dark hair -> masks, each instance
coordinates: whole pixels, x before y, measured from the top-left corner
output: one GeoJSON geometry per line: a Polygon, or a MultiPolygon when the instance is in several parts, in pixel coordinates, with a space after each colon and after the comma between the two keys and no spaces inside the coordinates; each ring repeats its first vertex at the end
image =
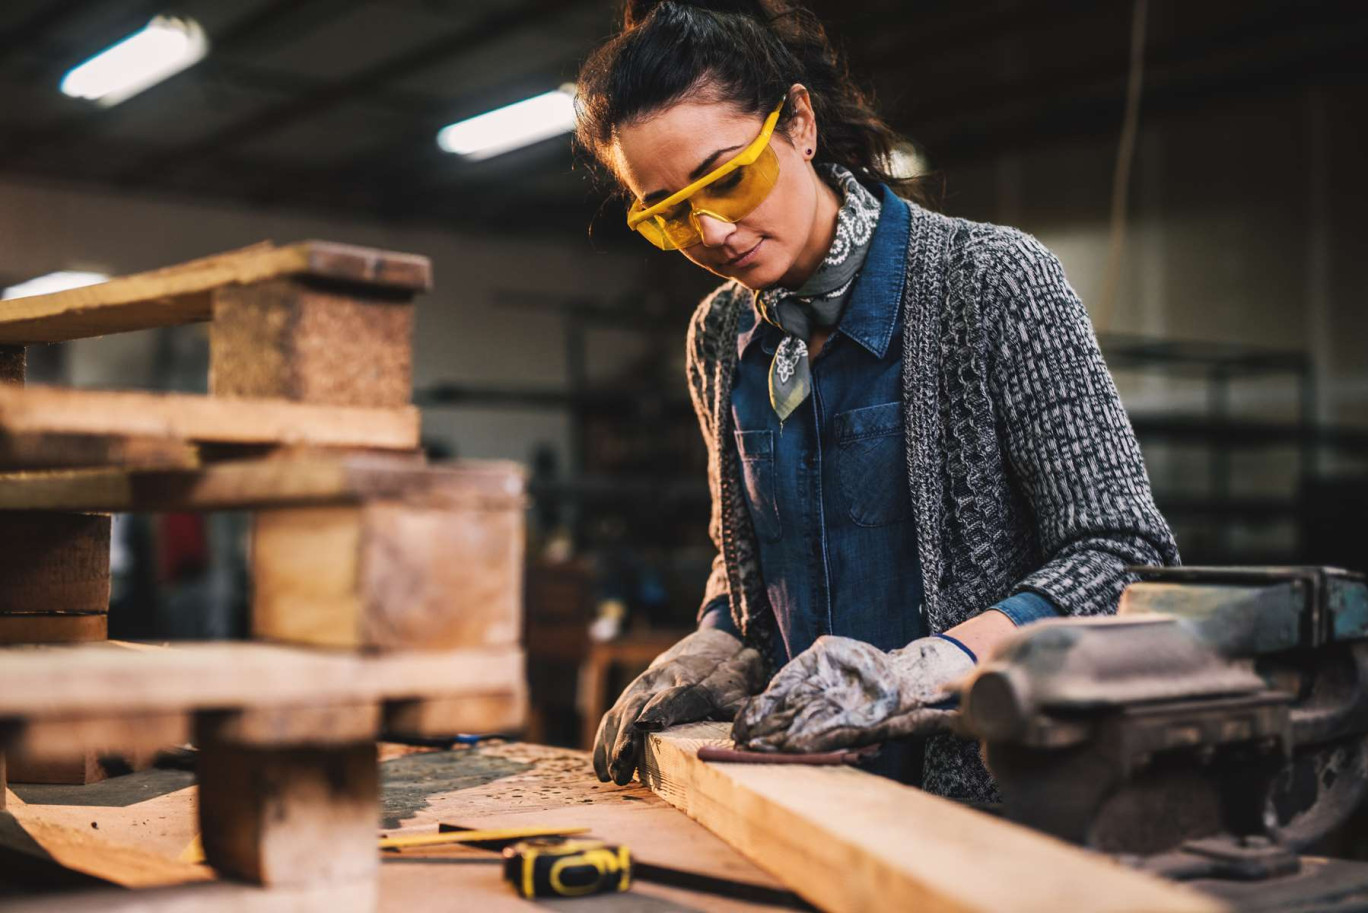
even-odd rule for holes
{"type": "MultiPolygon", "coordinates": [[[[680,2],[676,0],[627,0],[621,32],[594,50],[578,73],[577,140],[598,162],[611,170],[609,151],[617,126],[654,113],[692,94],[734,104],[747,113],[766,115],[795,82],[807,87],[818,127],[818,144],[813,161],[841,164],[866,183],[887,183],[903,196],[922,199],[918,180],[892,173],[892,153],[903,140],[874,112],[869,96],[852,81],[843,60],[833,49],[819,20],[808,10],[781,0],[680,2]]],[[[782,130],[791,118],[791,108],[786,106],[778,124],[782,130]]]]}

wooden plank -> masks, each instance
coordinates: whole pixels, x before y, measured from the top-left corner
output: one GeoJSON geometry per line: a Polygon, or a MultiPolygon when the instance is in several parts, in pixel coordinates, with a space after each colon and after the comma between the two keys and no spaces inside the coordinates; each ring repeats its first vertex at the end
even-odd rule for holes
{"type": "Polygon", "coordinates": [[[88,614],[0,614],[0,645],[6,646],[24,644],[67,644],[103,641],[107,639],[108,613],[88,614]]]}
{"type": "Polygon", "coordinates": [[[192,441],[269,444],[280,443],[343,447],[369,447],[389,449],[414,449],[419,442],[419,414],[413,407],[380,409],[306,404],[283,401],[210,397],[188,394],[84,390],[49,387],[10,388],[0,385],[0,427],[11,432],[160,437],[192,441]]]}
{"type": "Polygon", "coordinates": [[[36,720],[52,718],[114,716],[242,708],[510,694],[525,687],[522,651],[509,647],[366,655],[245,642],[188,643],[162,650],[140,651],[107,644],[93,644],[0,648],[0,719],[36,720]]]}
{"type": "Polygon", "coordinates": [[[104,883],[136,889],[210,881],[215,876],[206,866],[180,862],[133,846],[112,841],[90,830],[44,821],[37,806],[16,807],[11,814],[0,815],[0,871],[11,877],[17,876],[26,882],[79,884],[104,883]],[[73,872],[79,877],[68,877],[73,872]]]}
{"type": "Polygon", "coordinates": [[[412,339],[414,308],[407,297],[397,302],[392,296],[368,294],[353,286],[337,287],[291,278],[280,278],[248,286],[227,287],[214,292],[210,342],[209,390],[215,396],[270,397],[306,402],[373,407],[395,407],[410,404],[412,391],[412,339]]]}
{"type": "Polygon", "coordinates": [[[197,447],[180,439],[141,435],[23,432],[0,428],[0,467],[12,470],[104,466],[151,468],[193,467],[198,463],[197,447]]]}
{"type": "Polygon", "coordinates": [[[379,786],[376,744],[372,741],[340,746],[283,748],[264,748],[220,741],[208,730],[198,735],[199,816],[205,859],[215,870],[234,878],[262,885],[305,885],[374,879],[379,871],[376,844],[379,786]]]}
{"type": "MultiPolygon", "coordinates": [[[[115,887],[3,898],[5,913],[243,913],[375,913],[378,901],[377,887],[373,879],[360,882],[271,888],[228,882],[217,882],[131,891],[115,887]]],[[[534,912],[537,908],[529,905],[525,909],[534,912]]]]}
{"type": "Polygon", "coordinates": [[[633,795],[633,801],[610,804],[577,804],[561,808],[501,812],[487,815],[446,817],[441,823],[462,829],[575,826],[586,826],[592,828],[587,837],[629,846],[634,863],[659,866],[709,879],[722,879],[731,883],[732,895],[740,899],[771,900],[786,890],[780,882],[742,856],[713,834],[653,797],[645,801],[633,795]]]}
{"type": "Polygon", "coordinates": [[[355,504],[380,499],[416,504],[460,506],[469,509],[525,509],[525,470],[512,461],[465,461],[439,466],[427,466],[404,455],[371,454],[323,456],[315,453],[296,459],[255,459],[211,464],[196,468],[160,470],[95,469],[0,473],[0,511],[21,509],[110,512],[236,510],[294,506],[355,504]]]}
{"type": "Polygon", "coordinates": [[[148,273],[136,274],[77,289],[7,301],[0,308],[0,343],[15,344],[47,343],[212,319],[212,290],[226,286],[250,284],[288,275],[307,275],[327,280],[385,287],[409,293],[426,290],[431,284],[430,262],[424,257],[316,241],[305,241],[279,248],[268,243],[148,273]]]}
{"type": "Polygon", "coordinates": [[[252,520],[253,634],[258,639],[333,647],[378,649],[436,649],[516,643],[521,629],[524,517],[521,507],[496,510],[377,502],[354,507],[316,507],[258,511],[252,520]]]}
{"type": "Polygon", "coordinates": [[[1214,899],[1126,868],[1103,857],[939,797],[852,768],[707,763],[697,760],[697,749],[705,744],[729,744],[727,723],[690,724],[648,738],[642,780],[658,794],[687,813],[817,907],[827,911],[905,909],[991,913],[1004,910],[1029,911],[1087,910],[1123,913],[1208,912],[1225,909],[1214,899]]]}
{"type": "MultiPolygon", "coordinates": [[[[105,514],[16,511],[0,513],[0,617],[16,615],[45,615],[80,616],[108,612],[110,593],[111,519],[105,514]]],[[[14,636],[16,631],[0,629],[0,638],[14,636]]],[[[46,637],[32,642],[47,642],[46,637]]],[[[9,644],[23,641],[8,639],[9,644]]]]}

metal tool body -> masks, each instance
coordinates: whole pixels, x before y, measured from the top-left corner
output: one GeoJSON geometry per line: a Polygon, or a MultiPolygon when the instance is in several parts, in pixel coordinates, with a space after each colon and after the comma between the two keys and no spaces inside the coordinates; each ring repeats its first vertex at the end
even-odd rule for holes
{"type": "Polygon", "coordinates": [[[1025,627],[963,689],[963,723],[985,743],[985,758],[1002,790],[1006,812],[1012,819],[1101,851],[1139,857],[1151,869],[1182,878],[1280,878],[1302,870],[1297,854],[1340,829],[1368,792],[1368,588],[1362,576],[1330,568],[1136,568],[1142,579],[1125,591],[1117,618],[1064,620],[1025,627]]]}

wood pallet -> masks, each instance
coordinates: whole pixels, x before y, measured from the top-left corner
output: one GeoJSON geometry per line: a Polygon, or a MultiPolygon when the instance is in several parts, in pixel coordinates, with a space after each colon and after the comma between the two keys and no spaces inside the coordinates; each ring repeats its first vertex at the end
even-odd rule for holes
{"type": "MultiPolygon", "coordinates": [[[[6,764],[31,776],[74,770],[79,782],[102,753],[147,757],[160,748],[192,742],[199,748],[200,814],[207,860],[220,875],[271,889],[269,903],[302,909],[344,883],[351,909],[373,909],[376,890],[377,738],[434,738],[517,729],[525,715],[526,691],[520,636],[525,478],[516,463],[427,465],[418,453],[418,414],[410,404],[412,298],[431,283],[425,258],[318,242],[282,247],[264,245],[73,291],[9,302],[0,308],[0,645],[0,699],[0,804],[6,764]],[[165,649],[107,643],[110,512],[251,510],[252,633],[256,643],[187,644],[165,649]],[[210,368],[208,396],[23,387],[23,345],[210,320],[210,368]]],[[[242,897],[219,890],[195,895],[206,909],[238,907],[242,897]]]]}
{"type": "Polygon", "coordinates": [[[8,386],[0,397],[0,466],[39,467],[118,464],[152,466],[186,465],[205,444],[268,446],[290,445],[415,450],[418,442],[418,416],[411,402],[411,339],[414,296],[432,285],[427,258],[310,240],[280,248],[267,243],[157,271],[114,279],[94,286],[9,301],[0,308],[0,383],[8,386]],[[203,321],[210,322],[209,396],[24,388],[24,346],[203,321]]]}

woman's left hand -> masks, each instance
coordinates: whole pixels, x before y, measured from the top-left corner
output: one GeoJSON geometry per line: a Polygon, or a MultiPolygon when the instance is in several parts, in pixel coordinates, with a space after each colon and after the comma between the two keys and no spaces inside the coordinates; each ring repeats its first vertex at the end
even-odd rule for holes
{"type": "Polygon", "coordinates": [[[949,729],[957,712],[945,687],[971,672],[975,663],[968,653],[951,641],[937,637],[921,638],[896,651],[884,652],[864,642],[837,636],[824,636],[788,664],[774,678],[766,691],[750,699],[738,714],[732,732],[737,745],[750,750],[798,753],[819,752],[874,743],[897,737],[928,734],[949,729]]]}

